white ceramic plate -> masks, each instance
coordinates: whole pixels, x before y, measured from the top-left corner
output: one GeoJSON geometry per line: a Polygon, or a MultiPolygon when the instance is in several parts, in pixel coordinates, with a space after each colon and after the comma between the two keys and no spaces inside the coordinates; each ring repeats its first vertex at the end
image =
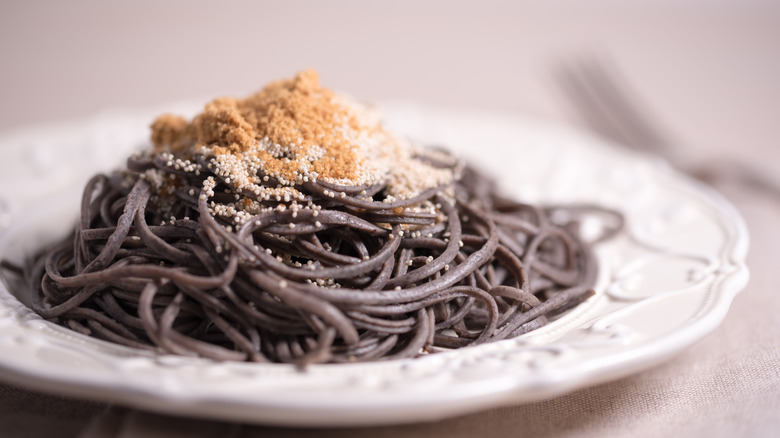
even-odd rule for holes
{"type": "MultiPolygon", "coordinates": [[[[506,114],[427,109],[412,105],[388,105],[387,118],[391,126],[419,140],[450,147],[496,177],[506,192],[534,203],[593,202],[622,211],[627,219],[626,232],[599,247],[600,273],[596,295],[542,329],[515,339],[415,359],[362,364],[312,366],[303,372],[281,364],[217,363],[205,360],[148,354],[85,337],[44,321],[18,301],[6,282],[0,285],[0,378],[37,389],[184,415],[288,425],[368,425],[432,420],[505,404],[536,401],[635,373],[664,361],[708,334],[722,321],[736,293],[746,285],[748,274],[744,262],[748,240],[745,226],[736,211],[716,193],[669,168],[659,160],[629,152],[561,126],[534,122],[506,114]]],[[[147,126],[155,112],[105,114],[93,119],[23,130],[0,137],[0,150],[4,157],[0,179],[0,258],[19,260],[39,246],[67,233],[74,222],[82,185],[95,171],[110,170],[134,149],[146,144],[147,126]]]]}

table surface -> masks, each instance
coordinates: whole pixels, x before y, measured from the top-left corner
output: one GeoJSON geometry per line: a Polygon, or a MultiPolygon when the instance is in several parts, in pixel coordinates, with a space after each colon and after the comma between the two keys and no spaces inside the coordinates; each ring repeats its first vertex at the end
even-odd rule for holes
{"type": "MultiPolygon", "coordinates": [[[[495,109],[578,123],[553,79],[556,66],[580,56],[597,56],[617,68],[678,145],[676,153],[689,163],[714,156],[752,161],[757,168],[775,176],[780,169],[780,5],[769,0],[729,1],[592,1],[521,2],[397,1],[390,6],[340,0],[326,3],[307,1],[254,3],[235,1],[217,3],[136,1],[132,5],[80,0],[72,2],[4,2],[0,7],[0,130],[56,120],[74,120],[110,108],[150,107],[176,101],[250,93],[269,81],[311,66],[319,70],[325,84],[368,100],[412,100],[436,105],[495,109]]],[[[0,435],[12,437],[76,436],[256,437],[263,436],[518,436],[771,436],[780,426],[780,295],[776,293],[780,274],[775,265],[780,256],[780,198],[755,191],[729,180],[715,185],[743,214],[752,238],[747,260],[752,280],[735,301],[723,324],[710,336],[667,363],[641,374],[537,403],[504,407],[432,423],[357,429],[291,429],[184,419],[29,391],[10,382],[0,383],[0,435]]]]}

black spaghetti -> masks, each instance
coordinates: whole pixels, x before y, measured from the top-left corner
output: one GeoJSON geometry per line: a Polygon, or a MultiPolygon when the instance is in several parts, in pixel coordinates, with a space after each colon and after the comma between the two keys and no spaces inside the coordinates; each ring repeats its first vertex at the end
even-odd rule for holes
{"type": "MultiPolygon", "coordinates": [[[[577,304],[591,295],[598,267],[591,245],[581,240],[576,221],[583,209],[544,209],[500,197],[489,180],[441,151],[421,149],[412,157],[434,171],[451,173],[451,178],[406,197],[392,196],[387,182],[340,184],[326,178],[299,178],[291,183],[272,170],[252,168],[253,191],[220,169],[218,157],[201,148],[182,162],[169,153],[149,152],[131,158],[125,170],[92,178],[84,190],[78,227],[72,235],[31,263],[27,277],[33,279],[33,308],[39,315],[84,334],[136,348],[224,360],[297,363],[346,362],[401,358],[510,338],[545,325],[551,317],[577,304]],[[553,221],[557,211],[567,211],[570,221],[553,221]]],[[[275,157],[291,156],[289,150],[276,152],[275,157]]]]}

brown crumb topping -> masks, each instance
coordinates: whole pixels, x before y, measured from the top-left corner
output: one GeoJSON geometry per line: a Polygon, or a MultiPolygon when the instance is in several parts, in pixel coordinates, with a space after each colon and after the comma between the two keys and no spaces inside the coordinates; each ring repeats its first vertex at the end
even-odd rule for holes
{"type": "Polygon", "coordinates": [[[166,149],[176,152],[187,146],[188,138],[190,135],[189,123],[182,117],[170,114],[165,114],[158,117],[151,126],[152,133],[151,139],[156,151],[160,152],[166,149]]]}
{"type": "Polygon", "coordinates": [[[244,99],[222,98],[212,101],[189,123],[181,117],[164,114],[152,123],[152,141],[157,152],[170,152],[177,155],[205,154],[214,157],[217,175],[230,178],[240,189],[255,189],[261,174],[274,178],[284,185],[293,186],[307,180],[323,179],[330,182],[349,185],[388,183],[389,195],[400,198],[413,195],[422,189],[451,181],[452,172],[432,168],[414,159],[413,148],[384,129],[372,111],[321,86],[316,71],[307,70],[290,79],[273,82],[257,93],[244,99]]]}

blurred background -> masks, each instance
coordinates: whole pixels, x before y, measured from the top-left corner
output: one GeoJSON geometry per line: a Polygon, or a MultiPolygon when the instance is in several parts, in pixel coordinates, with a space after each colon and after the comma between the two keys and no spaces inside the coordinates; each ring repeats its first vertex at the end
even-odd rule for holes
{"type": "Polygon", "coordinates": [[[204,100],[221,95],[242,96],[257,90],[270,80],[282,78],[308,66],[320,71],[324,85],[370,101],[409,100],[438,105],[497,109],[546,118],[569,118],[568,108],[551,74],[557,65],[587,53],[605,58],[622,73],[651,111],[693,153],[738,149],[780,157],[780,148],[774,147],[780,136],[780,2],[773,0],[651,0],[535,1],[485,0],[480,2],[453,0],[377,2],[356,0],[312,1],[242,1],[198,2],[181,0],[118,2],[85,0],[69,1],[3,1],[0,8],[0,130],[36,123],[88,116],[108,108],[148,108],[185,100],[204,100]]]}
{"type": "MultiPolygon", "coordinates": [[[[244,96],[260,89],[268,81],[292,76],[296,71],[310,67],[319,71],[324,85],[368,101],[412,101],[440,107],[482,108],[580,124],[554,73],[574,60],[592,56],[614,69],[633,90],[646,112],[667,131],[684,162],[727,156],[747,161],[780,178],[780,68],[780,0],[540,0],[246,1],[137,0],[132,2],[86,0],[58,1],[0,1],[0,132],[16,131],[40,123],[77,120],[113,109],[165,108],[182,101],[203,103],[217,96],[244,96]]],[[[545,436],[667,436],[671,427],[680,436],[772,436],[776,434],[780,402],[777,369],[780,301],[777,292],[780,245],[778,198],[762,197],[732,185],[720,188],[745,217],[753,239],[749,257],[751,284],[738,298],[720,330],[681,357],[653,371],[550,401],[467,416],[445,423],[388,429],[382,436],[428,436],[441,429],[451,436],[516,434],[521,428],[545,436]]],[[[0,431],[28,431],[14,436],[73,436],[104,411],[104,405],[60,399],[0,385],[0,431]]],[[[135,414],[136,433],[121,436],[153,436],[144,428],[149,414],[135,414]]],[[[262,429],[256,436],[293,436],[295,432],[262,429]]],[[[15,158],[4,155],[4,175],[13,175],[15,158]]],[[[316,429],[305,436],[320,436],[316,429]]],[[[4,207],[0,202],[0,227],[4,207]]]]}

